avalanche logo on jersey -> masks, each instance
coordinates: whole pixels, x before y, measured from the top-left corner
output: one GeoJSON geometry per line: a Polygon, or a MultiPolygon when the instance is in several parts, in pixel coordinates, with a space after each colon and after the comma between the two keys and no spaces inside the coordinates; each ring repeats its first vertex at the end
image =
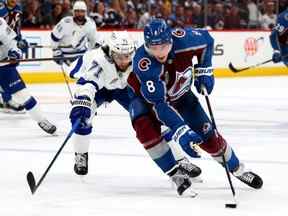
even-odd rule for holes
{"type": "Polygon", "coordinates": [[[176,76],[174,84],[171,87],[168,92],[168,94],[171,100],[172,101],[176,100],[189,90],[191,85],[192,73],[192,66],[191,66],[187,68],[186,69],[184,72],[180,72],[176,71],[176,76]]]}
{"type": "Polygon", "coordinates": [[[185,33],[184,29],[176,28],[176,29],[172,31],[172,35],[174,35],[176,37],[181,38],[185,36],[186,32],[185,33]]]}
{"type": "Polygon", "coordinates": [[[138,66],[138,68],[142,71],[147,71],[149,68],[151,64],[151,60],[148,58],[143,58],[139,61],[138,66]]]}

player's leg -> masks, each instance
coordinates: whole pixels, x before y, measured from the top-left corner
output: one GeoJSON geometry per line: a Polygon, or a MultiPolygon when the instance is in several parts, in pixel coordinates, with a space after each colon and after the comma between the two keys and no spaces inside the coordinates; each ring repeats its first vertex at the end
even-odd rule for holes
{"type": "MultiPolygon", "coordinates": [[[[191,180],[199,182],[202,182],[200,181],[202,180],[194,178],[201,174],[201,169],[197,166],[189,161],[185,156],[181,150],[179,150],[178,144],[174,143],[172,139],[172,135],[170,135],[169,131],[168,131],[164,133],[163,132],[161,136],[163,136],[165,141],[169,146],[171,150],[173,155],[175,158],[181,169],[184,169],[191,178],[191,180]]],[[[129,111],[130,100],[128,94],[128,90],[126,87],[125,89],[117,90],[113,90],[112,97],[115,100],[125,109],[129,111]]],[[[150,112],[150,114],[149,118],[153,121],[157,122],[160,124],[156,117],[153,113],[150,112]]],[[[195,151],[195,153],[194,157],[199,157],[199,156],[195,151]]],[[[145,114],[145,112],[141,114],[145,114]]],[[[143,103],[142,106],[144,106],[143,103]]]]}
{"type": "MultiPolygon", "coordinates": [[[[80,176],[87,175],[88,173],[88,159],[90,142],[92,130],[92,121],[93,119],[96,115],[97,105],[95,101],[94,101],[91,106],[90,111],[91,109],[91,112],[89,120],[84,123],[81,123],[75,131],[75,133],[71,138],[73,144],[75,157],[74,164],[74,172],[78,175],[82,175],[80,176]]],[[[71,118],[71,113],[70,115],[70,118],[72,125],[75,119],[71,118]]],[[[101,101],[105,97],[103,94],[103,98],[101,95],[101,101]]]]}
{"type": "Polygon", "coordinates": [[[191,191],[187,189],[191,186],[191,182],[186,174],[183,170],[179,169],[179,166],[176,161],[169,146],[166,142],[161,135],[161,126],[160,122],[155,120],[149,113],[147,107],[143,106],[142,100],[138,98],[131,101],[130,108],[130,116],[132,121],[132,125],[136,133],[136,136],[140,142],[144,147],[152,159],[165,174],[167,174],[176,185],[178,194],[181,195],[185,192],[189,194],[191,191]]]}
{"type": "MultiPolygon", "coordinates": [[[[207,152],[218,162],[223,165],[222,155],[224,154],[229,171],[235,176],[242,181],[250,186],[254,188],[260,188],[262,185],[262,179],[256,174],[250,171],[244,169],[244,163],[240,162],[237,156],[232,148],[220,134],[216,134],[208,117],[198,100],[192,93],[183,98],[181,102],[185,104],[176,108],[181,115],[185,120],[185,121],[191,128],[193,130],[202,137],[203,143],[199,146],[207,152]]],[[[191,147],[189,146],[183,148],[187,148],[191,147]]]]}
{"type": "Polygon", "coordinates": [[[18,113],[20,114],[25,113],[24,108],[22,105],[15,103],[16,102],[12,100],[12,95],[6,92],[1,92],[0,95],[0,108],[3,112],[10,113],[18,113]]]}
{"type": "MultiPolygon", "coordinates": [[[[203,181],[200,176],[201,172],[201,168],[196,165],[189,160],[186,156],[183,150],[179,144],[175,142],[172,138],[173,133],[169,130],[171,129],[166,129],[162,134],[162,135],[167,143],[171,149],[172,153],[176,160],[180,168],[184,170],[186,172],[193,182],[203,182],[203,181]]],[[[188,151],[190,153],[189,156],[195,158],[199,158],[200,156],[197,152],[190,148],[188,151]]]]}
{"type": "Polygon", "coordinates": [[[28,113],[32,119],[36,121],[41,128],[46,132],[50,134],[54,134],[56,130],[56,127],[47,120],[40,109],[39,105],[35,98],[31,95],[27,89],[25,84],[19,74],[15,66],[14,66],[8,65],[10,66],[2,66],[1,69],[1,75],[0,79],[1,85],[4,91],[12,95],[12,100],[16,103],[22,105],[28,113]]]}

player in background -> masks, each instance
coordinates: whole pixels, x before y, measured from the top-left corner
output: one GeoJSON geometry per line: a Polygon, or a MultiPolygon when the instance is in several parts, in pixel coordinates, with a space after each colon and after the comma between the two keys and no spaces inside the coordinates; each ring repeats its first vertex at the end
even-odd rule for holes
{"type": "Polygon", "coordinates": [[[272,59],[274,63],[276,63],[283,62],[288,68],[288,9],[286,9],[286,10],[279,14],[277,18],[277,22],[275,26],[270,35],[270,42],[272,47],[274,51],[273,52],[272,59]]]}
{"type": "MultiPolygon", "coordinates": [[[[114,100],[118,102],[125,110],[129,111],[130,100],[128,95],[127,78],[132,70],[132,57],[135,51],[135,46],[134,42],[130,37],[127,32],[113,32],[105,41],[105,45],[97,49],[86,52],[83,57],[81,57],[70,65],[70,69],[73,76],[77,78],[77,85],[74,98],[73,105],[70,115],[72,125],[77,119],[81,119],[81,126],[76,130],[74,135],[71,139],[73,140],[75,152],[75,161],[74,170],[77,175],[86,175],[88,171],[88,152],[90,139],[90,135],[92,130],[92,120],[95,116],[97,107],[101,106],[105,102],[111,103],[114,100]]],[[[192,177],[200,176],[201,169],[194,164],[186,162],[180,166],[188,174],[192,177]]],[[[166,148],[171,149],[166,143],[163,138],[158,140],[162,145],[166,145],[166,148]]],[[[157,149],[151,154],[158,154],[157,149]]],[[[183,159],[179,153],[177,157],[183,159]]]]}
{"type": "Polygon", "coordinates": [[[17,60],[22,58],[22,51],[17,47],[16,34],[7,24],[3,18],[0,18],[0,60],[9,60],[9,63],[0,63],[0,92],[4,92],[8,93],[12,96],[12,100],[16,103],[22,105],[31,117],[32,119],[36,121],[41,128],[46,132],[50,134],[54,134],[56,130],[56,126],[50,123],[43,115],[41,111],[38,103],[34,97],[30,95],[28,91],[24,82],[20,76],[16,68],[18,64],[17,60]]]}
{"type": "MultiPolygon", "coordinates": [[[[65,57],[72,59],[64,62],[69,65],[73,61],[84,54],[88,49],[92,49],[99,46],[101,42],[100,36],[97,33],[96,24],[92,19],[87,16],[87,7],[84,1],[76,1],[73,6],[73,16],[67,16],[61,19],[59,23],[53,28],[51,35],[52,46],[53,52],[53,57],[59,58],[60,57],[65,57]]],[[[56,64],[62,65],[64,61],[62,60],[56,60],[56,64]]]]}
{"type": "MultiPolygon", "coordinates": [[[[15,39],[17,40],[17,47],[21,49],[24,54],[28,51],[28,42],[24,39],[22,38],[21,31],[21,27],[22,11],[21,6],[17,4],[17,0],[7,0],[3,2],[0,2],[0,17],[3,17],[6,21],[9,26],[17,35],[15,39]]],[[[1,108],[6,112],[14,112],[23,113],[24,107],[19,104],[15,103],[12,99],[11,95],[6,92],[2,92],[0,98],[0,108],[1,108]]]]}
{"type": "Polygon", "coordinates": [[[247,170],[240,161],[231,147],[220,134],[216,134],[209,119],[195,95],[191,90],[191,85],[193,81],[193,71],[192,58],[196,55],[198,62],[194,67],[194,85],[199,93],[202,93],[202,87],[204,86],[209,94],[213,91],[214,81],[212,62],[212,57],[214,40],[210,35],[207,30],[203,30],[190,28],[171,30],[167,25],[163,19],[154,19],[144,27],[144,45],[138,48],[133,59],[133,72],[129,74],[128,83],[133,91],[131,105],[131,117],[133,126],[148,152],[157,149],[157,154],[152,155],[154,160],[172,179],[176,184],[180,195],[190,187],[191,183],[183,171],[176,166],[170,150],[160,143],[152,142],[156,139],[159,139],[160,124],[162,123],[170,129],[170,137],[178,143],[186,151],[197,145],[207,152],[217,161],[223,165],[222,154],[226,158],[229,171],[237,178],[251,187],[258,189],[261,188],[263,183],[261,178],[253,172],[247,170]],[[149,128],[154,128],[154,131],[158,131],[158,134],[151,133],[149,128]],[[150,115],[155,111],[156,117],[150,115]]]}

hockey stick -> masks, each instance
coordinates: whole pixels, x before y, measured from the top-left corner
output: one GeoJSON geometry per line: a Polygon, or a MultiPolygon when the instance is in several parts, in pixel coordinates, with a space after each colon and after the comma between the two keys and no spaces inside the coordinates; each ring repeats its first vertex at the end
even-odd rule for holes
{"type": "Polygon", "coordinates": [[[273,61],[274,60],[271,59],[258,63],[257,64],[242,68],[235,68],[233,64],[232,63],[231,61],[228,66],[231,71],[235,73],[236,73],[250,69],[260,66],[273,61]]]}
{"type": "Polygon", "coordinates": [[[71,60],[71,57],[55,57],[51,58],[37,58],[27,59],[23,59],[7,60],[0,60],[0,63],[4,63],[19,62],[35,62],[48,61],[63,60],[71,60]]]}
{"type": "Polygon", "coordinates": [[[80,119],[77,119],[77,120],[72,127],[72,128],[68,134],[66,138],[58,151],[43,174],[38,182],[36,183],[33,173],[30,171],[28,172],[26,176],[29,187],[33,195],[35,193],[38,188],[39,187],[46,176],[48,172],[54,163],[57,158],[68,141],[78,127],[80,123],[80,119]]]}
{"type": "MultiPolygon", "coordinates": [[[[231,177],[229,171],[226,159],[225,158],[224,154],[222,154],[222,160],[224,165],[225,171],[227,176],[231,191],[232,191],[233,199],[234,202],[232,203],[226,203],[225,206],[227,208],[236,208],[237,206],[236,195],[234,187],[232,183],[231,177]]],[[[205,98],[208,109],[212,124],[212,126],[215,132],[216,136],[218,135],[218,131],[216,125],[216,124],[212,110],[208,94],[206,89],[203,85],[202,88],[202,90],[204,93],[205,98]]]]}
{"type": "MultiPolygon", "coordinates": [[[[43,45],[33,44],[29,44],[29,48],[48,48],[52,49],[54,48],[50,45],[43,45]]],[[[73,48],[72,45],[68,45],[70,46],[60,46],[56,47],[61,49],[62,48],[73,48]]]]}
{"type": "Polygon", "coordinates": [[[63,68],[63,64],[61,65],[61,69],[65,82],[67,87],[70,95],[70,101],[72,104],[73,96],[72,91],[69,84],[68,79],[63,68]]]}

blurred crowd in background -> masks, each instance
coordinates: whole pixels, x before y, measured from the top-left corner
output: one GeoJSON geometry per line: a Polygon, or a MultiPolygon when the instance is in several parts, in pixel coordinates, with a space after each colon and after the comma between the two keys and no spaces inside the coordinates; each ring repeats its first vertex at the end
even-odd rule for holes
{"type": "MultiPolygon", "coordinates": [[[[85,0],[88,7],[88,14],[96,23],[98,29],[142,29],[151,17],[160,17],[165,19],[173,27],[178,27],[191,26],[199,28],[207,28],[215,30],[246,29],[259,29],[268,30],[274,27],[276,22],[277,14],[288,8],[288,0],[127,0],[85,0]]],[[[22,26],[28,28],[34,28],[49,29],[58,23],[64,17],[68,15],[72,15],[72,10],[73,0],[20,0],[19,2],[23,9],[23,17],[22,26]]]]}

